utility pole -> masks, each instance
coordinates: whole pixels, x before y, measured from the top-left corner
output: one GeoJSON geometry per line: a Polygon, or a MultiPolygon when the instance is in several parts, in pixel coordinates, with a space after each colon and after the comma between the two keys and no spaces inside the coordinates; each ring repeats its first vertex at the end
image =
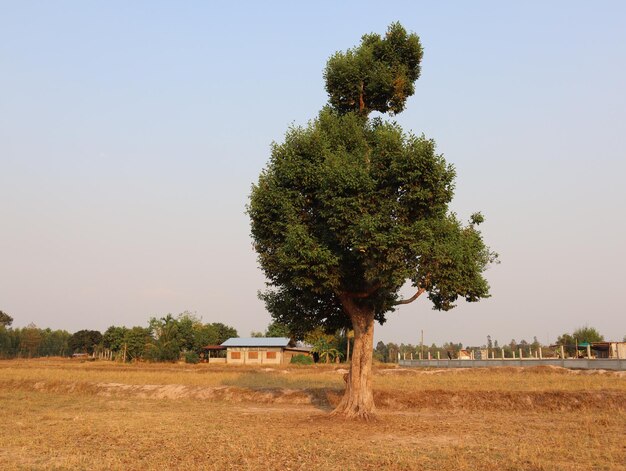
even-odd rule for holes
{"type": "Polygon", "coordinates": [[[421,339],[420,343],[421,359],[423,359],[424,358],[423,353],[423,338],[424,340],[423,328],[421,331],[421,339]]]}

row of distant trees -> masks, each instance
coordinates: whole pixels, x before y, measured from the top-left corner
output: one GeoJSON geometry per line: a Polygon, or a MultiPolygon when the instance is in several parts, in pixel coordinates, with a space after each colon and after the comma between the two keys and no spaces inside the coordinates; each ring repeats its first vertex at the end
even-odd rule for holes
{"type": "Polygon", "coordinates": [[[238,336],[236,329],[221,323],[204,323],[194,314],[187,312],[174,316],[170,314],[159,318],[151,317],[147,327],[110,326],[104,333],[96,330],[82,330],[72,333],[62,330],[42,329],[33,324],[23,328],[11,328],[13,318],[0,310],[0,358],[12,358],[23,357],[28,358],[52,356],[69,356],[77,353],[94,354],[106,354],[112,357],[128,361],[137,360],[160,361],[175,361],[183,357],[193,360],[199,358],[205,345],[219,345],[229,338],[238,336]]]}
{"type": "MultiPolygon", "coordinates": [[[[111,326],[104,333],[94,330],[82,330],[72,333],[62,330],[41,329],[33,324],[23,328],[11,328],[13,318],[0,310],[0,358],[66,356],[78,353],[94,354],[106,352],[117,358],[122,358],[126,360],[175,361],[183,357],[193,361],[202,354],[202,347],[209,345],[218,345],[229,338],[238,336],[236,329],[221,323],[204,323],[195,314],[184,312],[176,316],[169,314],[160,318],[151,317],[146,327],[111,326]]],[[[509,343],[501,344],[487,335],[485,344],[472,346],[450,341],[442,344],[420,345],[378,342],[374,350],[374,358],[381,362],[397,362],[398,357],[413,355],[416,359],[420,354],[425,358],[430,354],[432,358],[452,356],[456,357],[461,349],[486,348],[504,351],[505,357],[512,357],[519,349],[536,351],[539,347],[546,348],[535,336],[532,342],[512,339],[509,343]]],[[[348,360],[353,340],[353,332],[345,329],[330,333],[318,328],[295,337],[287,325],[272,321],[263,332],[251,332],[251,337],[287,337],[302,341],[311,346],[314,354],[322,363],[348,360]]],[[[585,326],[559,336],[555,344],[564,346],[568,355],[573,355],[578,344],[604,341],[604,336],[594,327],[585,326]]]]}
{"type": "Polygon", "coordinates": [[[61,356],[70,354],[69,340],[72,335],[66,331],[62,330],[41,329],[33,324],[23,328],[11,328],[14,319],[7,313],[0,311],[0,358],[11,358],[21,356],[28,357],[51,356],[61,356]]]}

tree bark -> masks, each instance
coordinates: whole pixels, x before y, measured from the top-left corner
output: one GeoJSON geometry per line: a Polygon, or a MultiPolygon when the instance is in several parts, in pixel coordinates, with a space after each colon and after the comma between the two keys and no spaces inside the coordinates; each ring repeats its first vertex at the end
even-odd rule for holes
{"type": "Polygon", "coordinates": [[[367,420],[374,419],[376,410],[373,397],[372,382],[373,341],[374,321],[374,311],[370,309],[357,306],[353,300],[345,296],[340,296],[341,301],[344,308],[351,319],[354,331],[354,343],[352,351],[352,360],[343,398],[332,414],[338,416],[367,420]]]}

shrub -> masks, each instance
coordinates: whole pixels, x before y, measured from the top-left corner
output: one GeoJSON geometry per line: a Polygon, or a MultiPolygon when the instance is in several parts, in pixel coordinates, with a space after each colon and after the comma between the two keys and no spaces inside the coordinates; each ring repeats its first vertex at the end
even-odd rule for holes
{"type": "Polygon", "coordinates": [[[292,364],[296,364],[309,365],[314,363],[314,361],[312,357],[307,355],[302,354],[298,354],[294,356],[293,356],[290,361],[292,364]]]}
{"type": "Polygon", "coordinates": [[[186,364],[187,363],[195,364],[199,363],[200,359],[197,353],[195,352],[186,352],[184,356],[186,364]]]}

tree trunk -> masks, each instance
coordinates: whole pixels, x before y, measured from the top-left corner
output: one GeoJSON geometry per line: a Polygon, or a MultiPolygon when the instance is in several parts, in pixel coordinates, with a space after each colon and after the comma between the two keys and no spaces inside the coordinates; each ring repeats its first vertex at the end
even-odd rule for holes
{"type": "Polygon", "coordinates": [[[332,414],[338,416],[368,420],[375,417],[375,408],[372,387],[373,334],[374,328],[374,311],[358,307],[353,300],[341,297],[342,303],[352,321],[354,332],[354,343],[352,351],[352,360],[343,398],[332,414]]]}

